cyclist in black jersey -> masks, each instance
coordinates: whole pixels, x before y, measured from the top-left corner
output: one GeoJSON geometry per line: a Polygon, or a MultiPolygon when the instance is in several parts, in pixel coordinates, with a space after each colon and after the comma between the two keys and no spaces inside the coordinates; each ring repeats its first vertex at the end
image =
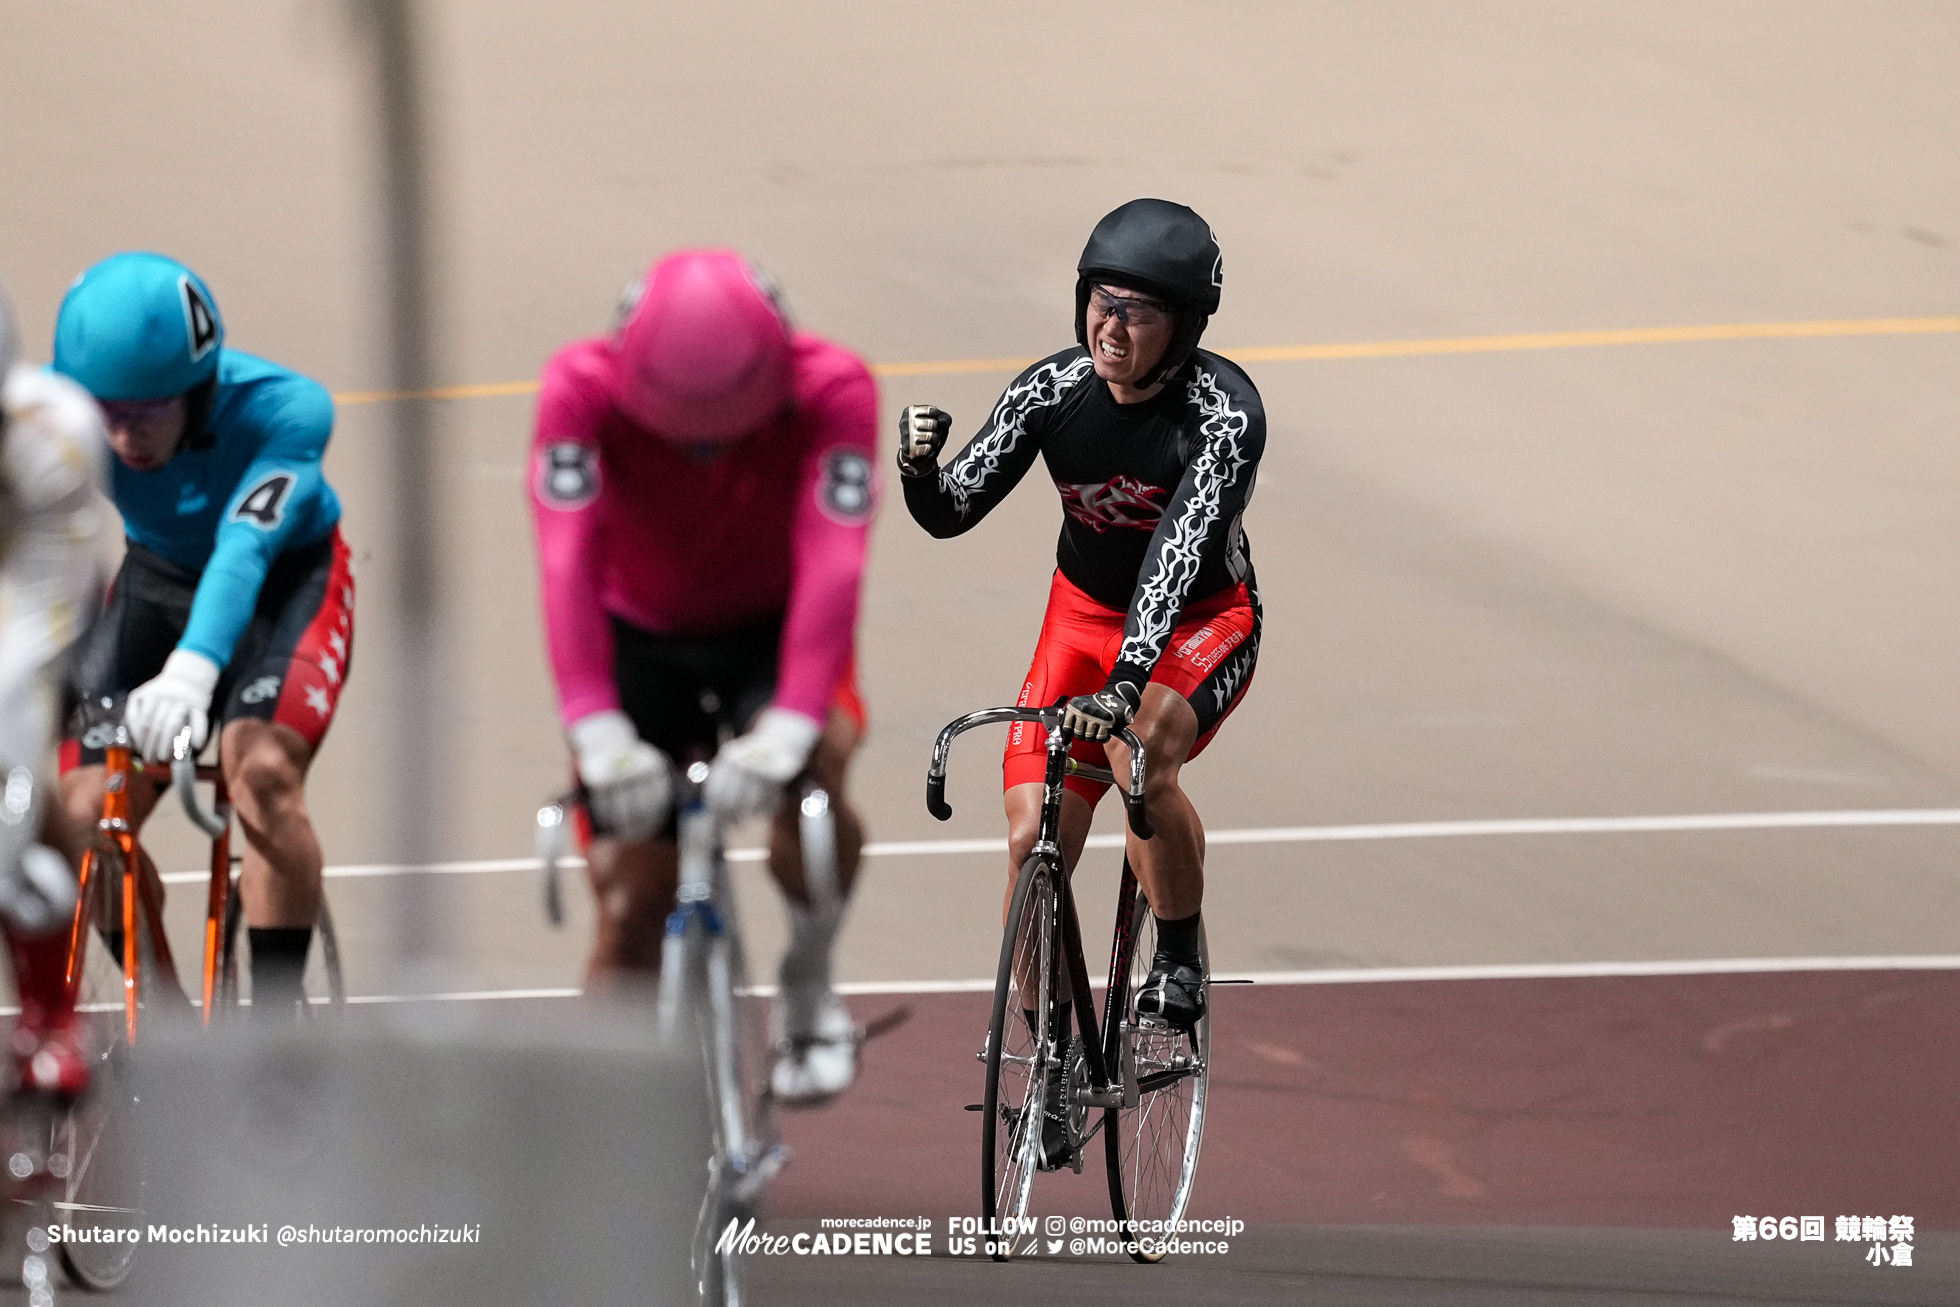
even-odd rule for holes
{"type": "MultiPolygon", "coordinates": [[[[1128,852],[1157,919],[1159,947],[1138,1005],[1188,1029],[1205,1011],[1200,939],[1204,838],[1200,818],[1179,785],[1179,768],[1203,748],[1246,690],[1257,658],[1262,616],[1242,522],[1264,444],[1264,412],[1256,388],[1238,366],[1196,346],[1221,294],[1222,261],[1210,227],[1189,207],[1143,198],[1120,207],[1097,224],[1078,266],[1075,346],[1033,364],[1008,387],[979,433],[944,467],[937,462],[951,419],[937,407],[912,406],[901,415],[899,463],[907,507],[936,538],[957,535],[975,526],[1042,456],[1066,509],[1048,612],[1021,703],[1042,706],[1068,693],[1067,720],[1079,741],[1098,743],[1121,775],[1129,752],[1111,733],[1131,725],[1147,751],[1147,811],[1157,834],[1147,843],[1130,834],[1128,852]]],[[[1010,878],[1031,850],[1040,817],[1042,750],[1039,730],[1019,723],[1010,736],[1005,769],[1010,878]]],[[[1063,808],[1064,856],[1075,864],[1103,787],[1071,777],[1063,808]]]]}

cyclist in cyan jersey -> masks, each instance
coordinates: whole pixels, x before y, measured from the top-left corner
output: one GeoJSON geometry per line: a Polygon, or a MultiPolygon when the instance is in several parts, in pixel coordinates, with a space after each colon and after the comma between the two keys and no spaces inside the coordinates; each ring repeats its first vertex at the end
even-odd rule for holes
{"type": "MultiPolygon", "coordinates": [[[[178,733],[188,725],[197,748],[219,727],[219,758],[245,838],[241,890],[249,936],[254,1009],[261,1014],[293,1015],[320,900],[322,853],[305,805],[304,777],[336,711],[352,654],[354,593],[348,551],[339,534],[340,504],[320,468],[335,416],[329,394],[311,379],[227,346],[218,305],[201,278],[177,261],[152,253],[123,253],[87,269],[66,294],[56,326],[54,368],[84,386],[103,406],[113,452],[112,491],[129,543],[106,610],[79,650],[74,689],[89,702],[128,694],[124,718],[135,748],[147,759],[166,760],[178,733]]],[[[92,734],[63,743],[63,797],[71,820],[91,827],[100,811],[104,739],[92,734]]],[[[155,805],[158,788],[141,782],[131,790],[132,816],[139,826],[155,805]]]]}
{"type": "Polygon", "coordinates": [[[862,825],[842,796],[846,766],[866,725],[852,657],[860,586],[877,492],[872,462],[878,396],[867,367],[847,350],[791,327],[774,290],[735,252],[692,249],[667,256],[627,291],[614,332],[568,345],[547,363],[540,387],[530,489],[540,551],[543,609],[562,715],[594,826],[588,863],[599,915],[588,980],[596,986],[658,971],[664,922],[675,901],[677,870],[672,771],[712,757],[705,797],[724,819],[771,815],[770,866],[786,895],[792,925],[776,1017],[783,1050],[771,1076],[779,1100],[813,1104],[840,1093],[855,1075],[857,1030],[830,986],[830,951],[863,844],[862,825]],[[806,772],[827,789],[835,806],[841,895],[804,884],[794,807],[781,802],[787,783],[806,772]]]}
{"type": "MultiPolygon", "coordinates": [[[[899,463],[905,499],[914,518],[936,537],[956,536],[978,524],[1042,456],[1066,510],[1047,610],[1020,704],[1041,707],[1066,694],[1077,756],[1127,769],[1129,752],[1111,733],[1130,725],[1146,749],[1148,813],[1156,838],[1128,837],[1128,853],[1156,917],[1159,946],[1137,1007],[1187,1029],[1206,1011],[1199,937],[1205,839],[1199,817],[1179,783],[1180,767],[1204,749],[1253,678],[1262,614],[1242,522],[1265,441],[1264,416],[1259,394],[1238,366],[1196,346],[1221,294],[1222,260],[1209,227],[1192,209],[1142,198],[1110,212],[1095,228],[1079,263],[1075,323],[1078,346],[1042,359],[1015,378],[973,440],[944,468],[936,462],[951,420],[936,407],[912,406],[901,415],[899,463]]],[[[1022,722],[1010,734],[1004,762],[1011,876],[1030,852],[1038,827],[1045,751],[1041,729],[1022,722]]],[[[1105,786],[1071,776],[1062,812],[1064,856],[1074,864],[1105,786]]]]}
{"type": "Polygon", "coordinates": [[[18,362],[15,324],[4,294],[0,294],[0,930],[5,934],[22,1010],[12,1035],[16,1090],[72,1099],[89,1084],[89,1058],[65,978],[69,923],[75,899],[75,876],[57,848],[68,844],[58,804],[45,799],[60,705],[59,658],[86,625],[100,599],[99,537],[108,514],[100,499],[107,450],[101,416],[87,396],[65,379],[18,362]]]}

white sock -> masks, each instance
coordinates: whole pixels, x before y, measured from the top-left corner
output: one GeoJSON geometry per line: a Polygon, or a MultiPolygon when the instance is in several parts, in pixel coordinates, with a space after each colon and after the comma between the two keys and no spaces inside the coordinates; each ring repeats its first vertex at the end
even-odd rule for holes
{"type": "Polygon", "coordinates": [[[817,908],[789,901],[787,906],[791,929],[790,941],[782,960],[779,975],[785,1033],[792,1038],[811,1035],[832,984],[831,948],[843,914],[842,903],[817,908]]]}

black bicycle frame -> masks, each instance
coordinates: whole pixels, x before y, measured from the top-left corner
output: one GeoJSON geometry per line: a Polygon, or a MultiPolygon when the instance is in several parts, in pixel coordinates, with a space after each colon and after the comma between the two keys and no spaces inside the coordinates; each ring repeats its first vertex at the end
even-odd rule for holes
{"type": "MultiPolygon", "coordinates": [[[[1130,783],[1121,785],[1107,769],[1079,764],[1068,754],[1074,737],[1062,726],[1068,696],[1063,696],[1047,709],[1000,708],[971,713],[950,723],[938,735],[927,777],[926,802],[929,812],[941,822],[950,819],[953,811],[945,799],[946,770],[951,743],[959,734],[978,725],[1012,721],[1039,722],[1046,731],[1047,759],[1037,841],[1030,852],[1048,865],[1057,883],[1056,907],[1045,927],[1060,944],[1068,969],[1068,988],[1077,1016],[1091,1082],[1087,1105],[1106,1108],[1121,1106],[1111,1080],[1111,1065],[1120,1049],[1120,1027],[1128,978],[1117,975],[1127,959],[1134,928],[1133,914],[1137,883],[1132,866],[1125,860],[1117,929],[1118,948],[1111,962],[1111,998],[1106,1000],[1102,1040],[1092,1038],[1096,1018],[1072,891],[1071,871],[1065,864],[1060,843],[1061,805],[1066,775],[1079,774],[1119,786],[1130,831],[1147,841],[1154,835],[1146,814],[1143,784],[1144,749],[1141,740],[1127,729],[1119,733],[1132,752],[1130,783]]],[[[1051,992],[1048,1028],[1054,1032],[1058,996],[1051,992]]]]}
{"type": "MultiPolygon", "coordinates": [[[[1047,732],[1047,758],[1039,832],[1034,852],[1048,863],[1057,883],[1051,938],[1059,938],[1080,1037],[1084,1047],[1091,1092],[1098,1100],[1112,1097],[1110,1067],[1117,1050],[1115,1021],[1120,1020],[1120,1002],[1106,1002],[1103,1040],[1095,1038],[1096,1010],[1090,985],[1072,887],[1072,870],[1065,865],[1060,845],[1060,811],[1071,741],[1069,734],[1058,727],[1047,732]]],[[[1124,924],[1118,929],[1128,929],[1129,905],[1134,899],[1134,877],[1125,859],[1124,924]]],[[[1055,1030],[1059,997],[1051,991],[1048,1029],[1055,1030]]]]}

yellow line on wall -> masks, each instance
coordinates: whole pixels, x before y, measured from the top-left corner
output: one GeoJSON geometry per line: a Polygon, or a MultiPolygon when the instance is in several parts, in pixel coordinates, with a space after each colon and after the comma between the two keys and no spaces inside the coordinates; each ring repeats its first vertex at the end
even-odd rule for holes
{"type": "Polygon", "coordinates": [[[1220,351],[1239,362],[1351,359],[1722,341],[1960,333],[1960,317],[1910,318],[1719,324],[1316,345],[1264,347],[1220,351]]]}
{"type": "MultiPolygon", "coordinates": [[[[1960,316],[1715,324],[1426,339],[1235,348],[1218,351],[1237,362],[1318,361],[1748,340],[1807,339],[1960,333],[1960,316]]],[[[413,398],[457,400],[534,394],[538,386],[534,380],[441,387],[417,393],[377,391],[336,394],[333,399],[340,405],[369,405],[413,398]]],[[[913,377],[1015,372],[1033,362],[1033,358],[992,358],[874,364],[872,372],[885,377],[913,377]]]]}
{"type": "Polygon", "coordinates": [[[339,405],[360,405],[384,403],[414,398],[445,400],[455,400],[533,394],[539,385],[533,380],[442,387],[422,392],[371,391],[334,394],[333,399],[339,405]]]}

